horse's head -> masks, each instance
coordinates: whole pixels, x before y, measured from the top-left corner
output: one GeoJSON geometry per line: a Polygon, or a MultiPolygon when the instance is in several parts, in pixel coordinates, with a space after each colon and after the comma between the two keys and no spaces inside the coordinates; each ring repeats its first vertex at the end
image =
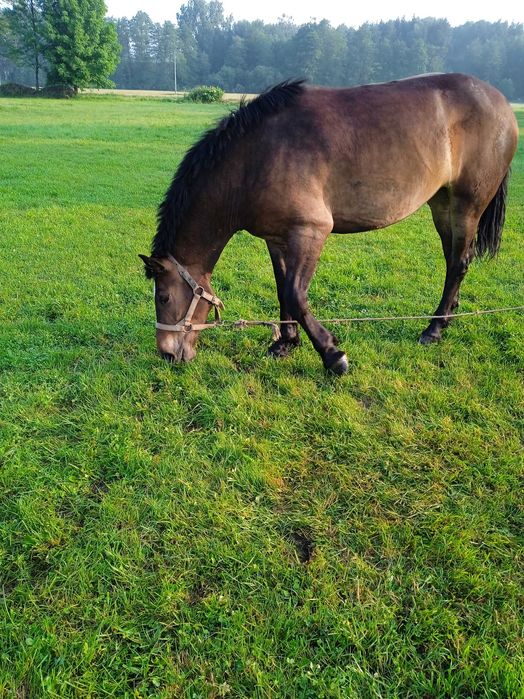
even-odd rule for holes
{"type": "Polygon", "coordinates": [[[204,275],[198,282],[194,280],[190,273],[170,255],[164,258],[140,256],[144,263],[147,277],[154,279],[154,294],[157,324],[156,341],[158,350],[162,357],[170,362],[192,361],[196,354],[195,346],[200,330],[215,325],[206,323],[207,317],[212,306],[215,308],[215,322],[220,321],[219,309],[223,307],[222,303],[213,293],[209,283],[209,275],[204,275]]]}

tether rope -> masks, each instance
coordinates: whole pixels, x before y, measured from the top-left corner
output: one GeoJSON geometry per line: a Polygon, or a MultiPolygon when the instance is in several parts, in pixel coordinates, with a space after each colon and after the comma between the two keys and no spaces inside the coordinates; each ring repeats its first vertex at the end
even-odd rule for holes
{"type": "MultiPolygon", "coordinates": [[[[392,316],[361,316],[345,318],[316,319],[323,324],[342,324],[358,322],[380,322],[401,321],[431,319],[440,319],[451,320],[458,317],[471,316],[477,316],[489,314],[513,312],[519,312],[524,311],[524,305],[519,306],[505,307],[462,312],[446,315],[414,315],[392,316]]],[[[276,341],[280,338],[280,326],[287,324],[298,324],[297,320],[258,320],[260,319],[248,320],[241,319],[236,321],[228,321],[226,320],[216,323],[216,327],[228,327],[236,329],[243,329],[253,326],[262,326],[271,327],[273,331],[273,336],[276,341]]]]}

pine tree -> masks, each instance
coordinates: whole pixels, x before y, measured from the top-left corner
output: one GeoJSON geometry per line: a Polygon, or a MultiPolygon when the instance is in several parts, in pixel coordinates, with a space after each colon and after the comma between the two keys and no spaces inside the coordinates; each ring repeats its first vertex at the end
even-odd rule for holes
{"type": "Polygon", "coordinates": [[[45,51],[45,56],[49,64],[48,73],[48,84],[69,84],[77,91],[81,87],[107,87],[113,85],[108,77],[115,69],[119,59],[120,48],[114,24],[105,20],[106,8],[104,0],[44,0],[44,13],[46,28],[47,45],[45,51]]]}

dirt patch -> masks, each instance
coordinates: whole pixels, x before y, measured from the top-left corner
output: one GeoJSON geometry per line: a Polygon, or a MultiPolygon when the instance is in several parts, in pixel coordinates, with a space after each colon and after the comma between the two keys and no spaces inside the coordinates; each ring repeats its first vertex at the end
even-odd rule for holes
{"type": "Polygon", "coordinates": [[[108,484],[101,478],[98,478],[91,483],[89,488],[89,492],[92,499],[99,500],[108,492],[109,488],[108,484]]]}
{"type": "Polygon", "coordinates": [[[16,699],[29,699],[30,695],[30,692],[28,683],[23,682],[20,686],[17,687],[16,692],[16,699]]]}
{"type": "Polygon", "coordinates": [[[200,581],[189,591],[189,604],[193,606],[201,602],[205,598],[208,593],[208,587],[204,582],[200,581]]]}
{"type": "Polygon", "coordinates": [[[368,410],[371,408],[373,402],[371,398],[369,396],[363,395],[358,399],[359,404],[365,409],[368,410]]]}
{"type": "Polygon", "coordinates": [[[290,533],[290,539],[294,546],[298,560],[303,564],[308,564],[313,557],[315,546],[311,538],[302,531],[294,531],[290,533]]]}

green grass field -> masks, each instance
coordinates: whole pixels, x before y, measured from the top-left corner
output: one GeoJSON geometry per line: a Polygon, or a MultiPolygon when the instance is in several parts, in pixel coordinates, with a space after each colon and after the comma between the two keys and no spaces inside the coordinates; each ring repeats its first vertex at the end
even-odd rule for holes
{"type": "MultiPolygon", "coordinates": [[[[309,342],[281,363],[264,357],[271,337],[267,329],[207,331],[194,364],[172,368],[155,354],[152,294],[136,253],[147,253],[154,229],[156,208],[185,149],[225,108],[133,98],[83,97],[70,101],[0,99],[0,697],[8,699],[65,698],[343,698],[524,697],[524,504],[523,499],[524,335],[522,314],[457,319],[438,346],[422,347],[416,343],[424,321],[344,326],[335,329],[350,360],[350,372],[340,380],[327,376],[309,342]]],[[[427,207],[403,223],[372,234],[330,238],[311,289],[311,302],[319,317],[431,313],[440,298],[444,271],[440,244],[427,207]]],[[[522,142],[513,169],[506,231],[498,260],[473,264],[463,285],[461,311],[523,303],[524,155],[522,142]]],[[[213,278],[229,319],[275,317],[278,304],[265,244],[241,232],[227,247],[213,278]]]]}

